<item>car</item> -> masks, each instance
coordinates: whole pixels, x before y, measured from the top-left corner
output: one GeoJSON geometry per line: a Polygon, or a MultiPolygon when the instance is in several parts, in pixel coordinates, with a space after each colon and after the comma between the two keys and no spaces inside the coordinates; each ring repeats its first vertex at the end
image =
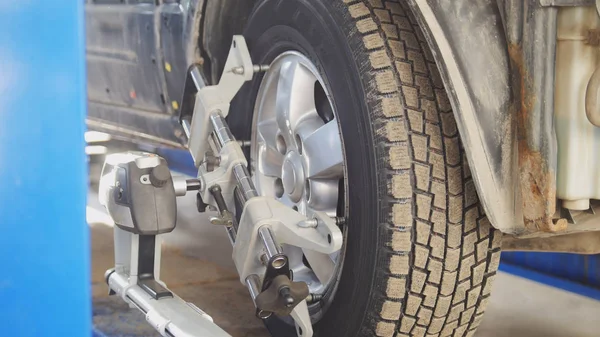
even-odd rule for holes
{"type": "MultiPolygon", "coordinates": [[[[268,66],[243,86],[232,102],[226,122],[245,149],[256,190],[305,215],[318,211],[336,219],[345,237],[341,252],[330,255],[286,247],[295,281],[305,282],[318,298],[308,306],[315,336],[472,336],[483,318],[503,249],[600,253],[600,220],[594,209],[600,196],[599,166],[600,126],[599,15],[593,0],[326,0],[87,0],[86,5],[89,128],[140,143],[186,149],[188,136],[180,123],[187,73],[195,66],[206,85],[217,84],[224,69],[234,34],[244,35],[254,64],[268,66]]],[[[297,336],[289,319],[276,317],[264,321],[273,336],[297,336]]]]}

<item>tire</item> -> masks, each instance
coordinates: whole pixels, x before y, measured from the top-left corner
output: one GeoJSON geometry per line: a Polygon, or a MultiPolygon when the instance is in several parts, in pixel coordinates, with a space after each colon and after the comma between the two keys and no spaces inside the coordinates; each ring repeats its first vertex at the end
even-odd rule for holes
{"type": "MultiPolygon", "coordinates": [[[[248,21],[245,35],[255,63],[268,64],[280,53],[293,49],[306,55],[320,70],[338,115],[346,157],[346,185],[348,198],[345,209],[347,238],[342,273],[331,304],[314,325],[315,336],[328,337],[372,336],[471,336],[479,324],[490,295],[491,286],[499,264],[501,233],[491,227],[479,202],[447,95],[431,52],[417,22],[404,1],[314,0],[265,0],[258,3],[248,21]]],[[[261,76],[242,90],[232,105],[230,124],[238,139],[249,139],[254,104],[261,76]]],[[[274,317],[265,323],[274,337],[296,336],[295,329],[283,320],[274,317]]]]}

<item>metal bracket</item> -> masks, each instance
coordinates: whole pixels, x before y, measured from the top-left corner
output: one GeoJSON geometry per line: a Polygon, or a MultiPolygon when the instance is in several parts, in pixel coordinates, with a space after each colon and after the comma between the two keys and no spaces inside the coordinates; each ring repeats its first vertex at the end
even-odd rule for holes
{"type": "Polygon", "coordinates": [[[308,308],[306,301],[303,301],[295,307],[291,314],[291,316],[295,322],[297,334],[300,337],[311,337],[313,334],[312,324],[310,318],[308,308]]]}
{"type": "Polygon", "coordinates": [[[263,274],[264,268],[260,260],[264,246],[260,241],[258,233],[261,226],[269,226],[279,244],[287,244],[325,254],[331,254],[340,250],[343,242],[342,231],[336,226],[335,221],[322,212],[314,213],[318,220],[318,225],[314,228],[297,226],[307,220],[305,216],[293,210],[276,200],[266,197],[255,197],[246,202],[240,221],[238,232],[233,251],[233,259],[239,274],[241,282],[245,284],[246,278],[251,274],[263,274]]]}
{"type": "MultiPolygon", "coordinates": [[[[237,165],[247,167],[248,163],[241,148],[232,135],[228,132],[215,132],[221,135],[218,144],[219,149],[218,156],[221,157],[219,166],[208,172],[204,165],[199,167],[199,178],[202,182],[202,186],[208,187],[200,190],[202,198],[206,203],[216,207],[219,206],[213,196],[209,189],[211,186],[219,185],[222,191],[222,195],[226,204],[228,209],[232,210],[235,209],[234,198],[234,189],[236,185],[236,181],[234,175],[234,170],[237,165]]],[[[224,117],[220,114],[216,113],[209,116],[209,123],[213,130],[222,131],[225,124],[224,117]]]]}
{"type": "Polygon", "coordinates": [[[208,138],[212,131],[209,119],[211,113],[218,112],[225,118],[228,114],[231,101],[246,81],[250,81],[253,77],[254,71],[254,67],[245,40],[243,36],[235,35],[233,40],[229,55],[225,65],[224,72],[218,84],[213,86],[205,86],[198,73],[194,80],[197,91],[196,98],[193,110],[193,114],[190,121],[188,116],[182,116],[182,123],[187,134],[188,138],[188,147],[195,163],[196,167],[200,166],[208,147],[208,138]]]}

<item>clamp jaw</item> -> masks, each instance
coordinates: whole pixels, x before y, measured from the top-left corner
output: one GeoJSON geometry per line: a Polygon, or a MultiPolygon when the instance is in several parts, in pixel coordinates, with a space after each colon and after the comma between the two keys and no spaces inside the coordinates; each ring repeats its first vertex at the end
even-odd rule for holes
{"type": "MultiPolygon", "coordinates": [[[[198,68],[194,65],[189,69],[184,91],[180,116],[180,121],[188,138],[187,146],[197,168],[202,164],[209,147],[208,138],[212,131],[212,124],[209,120],[211,113],[216,112],[220,113],[222,117],[227,117],[230,107],[230,103],[245,82],[252,80],[255,71],[245,39],[241,36],[234,36],[230,50],[221,79],[217,85],[207,87],[198,68]]],[[[258,66],[256,70],[265,69],[258,66]]]]}

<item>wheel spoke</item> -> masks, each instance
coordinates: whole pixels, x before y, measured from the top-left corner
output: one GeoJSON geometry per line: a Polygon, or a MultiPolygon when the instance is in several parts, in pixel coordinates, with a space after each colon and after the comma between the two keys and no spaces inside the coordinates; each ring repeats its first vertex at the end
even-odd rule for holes
{"type": "Polygon", "coordinates": [[[292,140],[297,124],[303,119],[316,114],[314,95],[314,88],[316,81],[315,76],[297,62],[286,62],[281,68],[278,80],[275,107],[277,122],[282,133],[287,140],[292,140]]]}
{"type": "Polygon", "coordinates": [[[295,203],[292,201],[288,195],[284,193],[280,199],[279,197],[279,201],[285,205],[290,207],[290,208],[294,206],[295,203]]]}
{"type": "Polygon", "coordinates": [[[301,200],[297,205],[298,211],[299,212],[302,214],[307,214],[308,210],[308,206],[306,201],[305,200],[301,200]]]}
{"type": "Polygon", "coordinates": [[[321,180],[313,179],[308,182],[309,185],[306,193],[311,195],[308,201],[308,206],[311,210],[327,212],[330,215],[335,215],[338,203],[339,181],[335,179],[331,179],[321,180]]]}
{"type": "Polygon", "coordinates": [[[329,255],[320,253],[307,249],[303,249],[303,252],[306,258],[309,263],[311,268],[319,280],[322,284],[326,284],[330,280],[334,273],[335,269],[335,263],[329,255]]]}
{"type": "Polygon", "coordinates": [[[283,160],[283,156],[276,150],[266,145],[262,145],[259,149],[258,171],[262,174],[271,177],[281,177],[281,168],[283,160]]]}
{"type": "Polygon", "coordinates": [[[270,119],[262,122],[257,125],[257,132],[261,140],[259,141],[258,158],[259,156],[258,165],[258,171],[265,175],[273,177],[281,177],[281,168],[283,161],[283,156],[277,148],[276,144],[277,132],[278,128],[275,119],[270,119]]]}
{"type": "Polygon", "coordinates": [[[277,150],[276,146],[276,142],[278,127],[277,123],[275,119],[269,119],[261,122],[257,124],[257,131],[260,138],[260,142],[266,144],[273,149],[277,150]]]}
{"type": "Polygon", "coordinates": [[[336,120],[334,119],[307,136],[303,141],[303,147],[307,161],[308,170],[307,174],[308,178],[339,178],[343,176],[343,155],[342,151],[339,131],[336,120]]]}

